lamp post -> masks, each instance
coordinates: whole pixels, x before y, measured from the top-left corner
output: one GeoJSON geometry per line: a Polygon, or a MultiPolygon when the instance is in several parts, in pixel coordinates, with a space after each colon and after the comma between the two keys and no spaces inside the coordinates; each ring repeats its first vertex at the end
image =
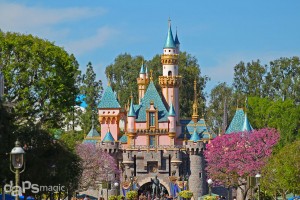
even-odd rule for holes
{"type": "MultiPolygon", "coordinates": [[[[24,172],[25,168],[25,161],[24,156],[25,152],[21,146],[20,147],[20,142],[17,140],[15,143],[15,147],[11,150],[10,155],[10,169],[14,174],[15,172],[15,184],[17,191],[17,192],[21,191],[19,189],[20,173],[24,172]],[[13,167],[15,170],[12,169],[12,165],[13,167]],[[22,166],[24,165],[24,167],[22,166]],[[22,168],[23,167],[23,170],[22,168]]],[[[19,200],[19,193],[16,193],[15,200],[19,200]]]]}
{"type": "Polygon", "coordinates": [[[185,178],[187,182],[186,189],[187,190],[189,190],[189,176],[190,175],[186,174],[185,178]]]}
{"type": "Polygon", "coordinates": [[[211,191],[211,187],[213,183],[213,180],[212,179],[208,179],[207,181],[209,188],[209,195],[210,197],[212,192],[211,191]]]}
{"type": "Polygon", "coordinates": [[[132,192],[133,188],[133,181],[134,177],[132,176],[130,176],[131,186],[130,187],[132,192]]]}
{"type": "Polygon", "coordinates": [[[114,187],[115,187],[117,191],[117,195],[119,195],[119,190],[118,186],[119,188],[119,184],[116,180],[114,183],[114,187]]]}
{"type": "Polygon", "coordinates": [[[260,175],[259,173],[255,175],[257,187],[258,187],[258,200],[260,200],[260,183],[261,173],[260,175]]]}

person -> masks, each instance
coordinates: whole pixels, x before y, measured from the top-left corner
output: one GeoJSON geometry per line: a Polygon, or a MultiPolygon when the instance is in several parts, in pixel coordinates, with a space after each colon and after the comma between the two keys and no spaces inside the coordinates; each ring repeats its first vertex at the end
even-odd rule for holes
{"type": "Polygon", "coordinates": [[[159,190],[160,190],[159,186],[160,188],[160,180],[159,182],[158,178],[156,174],[155,179],[152,179],[151,177],[152,187],[152,198],[159,197],[160,193],[159,190]]]}

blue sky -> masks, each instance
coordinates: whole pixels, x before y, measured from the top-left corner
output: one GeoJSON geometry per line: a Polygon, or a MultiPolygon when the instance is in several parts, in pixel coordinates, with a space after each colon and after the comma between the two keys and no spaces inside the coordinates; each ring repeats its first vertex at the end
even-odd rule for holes
{"type": "Polygon", "coordinates": [[[86,64],[91,61],[97,74],[97,78],[107,83],[104,73],[106,66],[113,63],[115,58],[122,53],[128,53],[133,56],[142,55],[147,61],[157,54],[161,54],[166,37],[168,26],[168,19],[171,17],[173,32],[177,29],[182,51],[186,51],[197,58],[201,68],[201,73],[210,77],[211,81],[207,85],[207,92],[219,82],[232,82],[234,66],[241,61],[248,62],[252,60],[260,59],[264,65],[272,60],[282,57],[300,56],[300,0],[274,0],[270,1],[254,0],[249,1],[231,0],[224,1],[208,0],[173,1],[167,0],[153,0],[149,1],[133,0],[123,1],[111,0],[105,1],[97,0],[44,0],[40,1],[32,0],[24,0],[20,1],[12,0],[0,0],[0,30],[31,34],[55,42],[56,45],[64,47],[69,53],[73,53],[79,62],[81,71],[85,71],[86,64]]]}

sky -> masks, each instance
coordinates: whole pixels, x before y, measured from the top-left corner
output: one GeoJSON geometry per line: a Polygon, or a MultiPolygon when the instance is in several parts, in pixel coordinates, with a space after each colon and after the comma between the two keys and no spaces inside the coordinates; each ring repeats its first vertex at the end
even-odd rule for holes
{"type": "Polygon", "coordinates": [[[115,57],[126,52],[133,56],[141,55],[148,61],[156,55],[162,53],[168,30],[168,21],[170,17],[174,36],[177,29],[182,50],[197,58],[202,74],[211,78],[205,90],[207,93],[220,82],[227,82],[230,86],[233,80],[234,66],[241,61],[248,62],[259,59],[262,64],[267,64],[272,60],[282,57],[300,56],[300,0],[264,0],[241,1],[237,0],[190,0],[186,1],[156,0],[147,1],[137,0],[120,1],[114,0],[103,1],[99,0],[44,0],[40,1],[34,0],[0,0],[0,29],[4,31],[17,32],[27,34],[31,34],[55,43],[55,45],[63,47],[69,53],[74,54],[80,65],[80,69],[85,72],[87,63],[91,61],[98,78],[102,80],[105,87],[107,81],[104,73],[106,66],[113,64],[115,57]]]}

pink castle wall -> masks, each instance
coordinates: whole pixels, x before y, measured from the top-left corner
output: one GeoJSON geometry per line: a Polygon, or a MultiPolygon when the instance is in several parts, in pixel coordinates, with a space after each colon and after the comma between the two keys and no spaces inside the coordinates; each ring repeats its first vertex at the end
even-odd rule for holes
{"type": "Polygon", "coordinates": [[[137,136],[135,141],[135,145],[148,145],[148,136],[144,135],[140,135],[138,136],[137,136]]]}
{"type": "Polygon", "coordinates": [[[158,138],[158,145],[170,145],[170,139],[168,135],[160,135],[158,138]]]}

